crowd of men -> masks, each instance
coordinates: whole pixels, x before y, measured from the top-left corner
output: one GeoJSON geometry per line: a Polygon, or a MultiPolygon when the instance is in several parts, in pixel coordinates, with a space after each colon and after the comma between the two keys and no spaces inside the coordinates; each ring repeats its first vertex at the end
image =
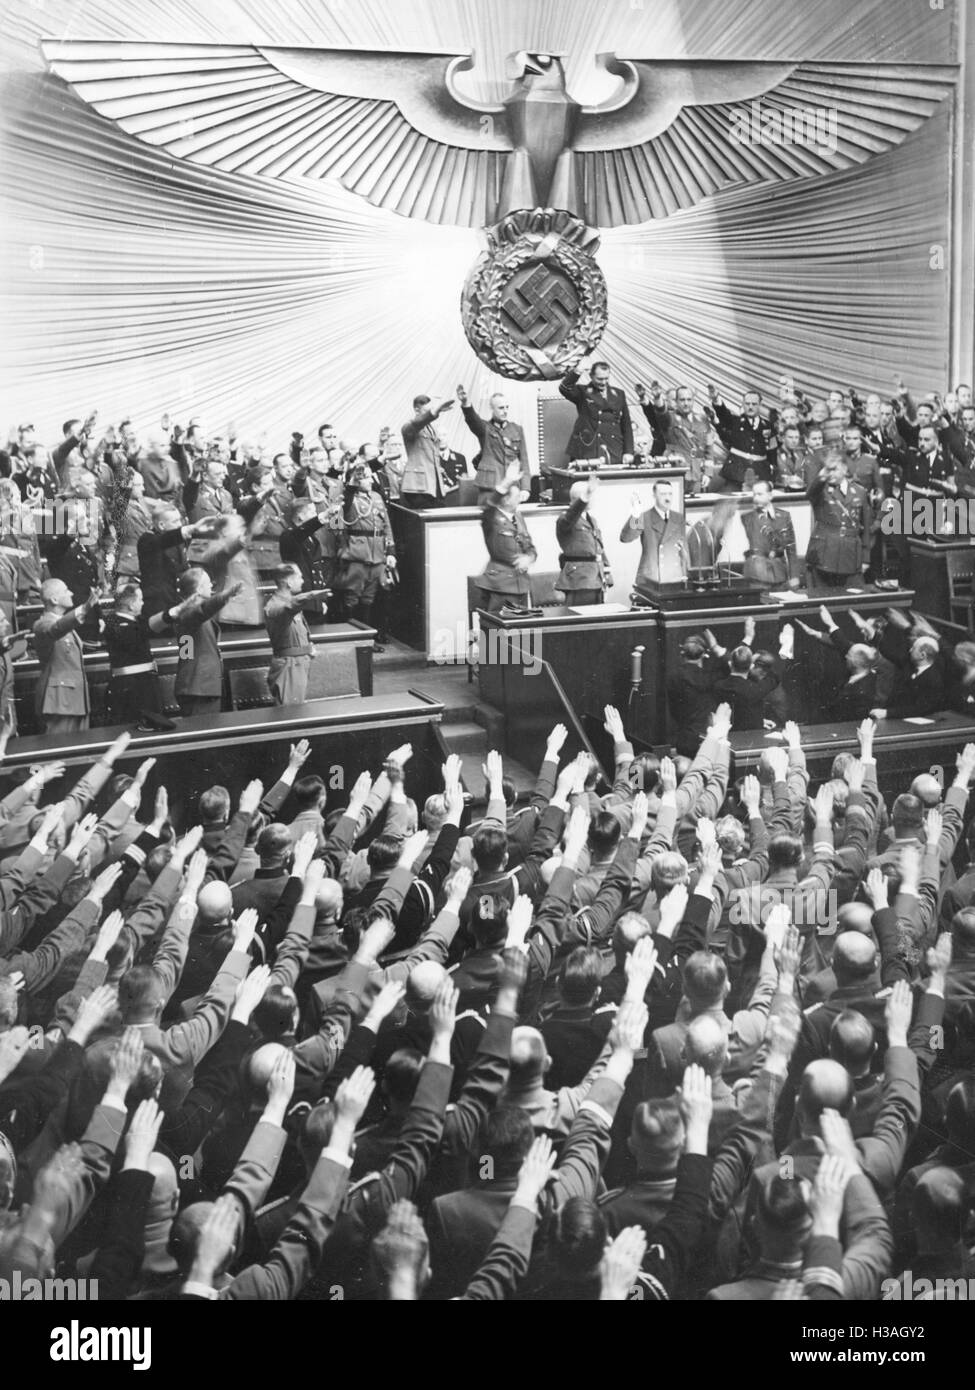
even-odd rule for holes
{"type": "MultiPolygon", "coordinates": [[[[219,711],[223,695],[220,624],[265,625],[270,651],[267,689],[277,704],[300,703],[306,696],[315,624],[351,618],[376,627],[383,642],[388,591],[400,581],[388,502],[422,509],[468,501],[480,503],[488,562],[480,578],[483,605],[493,611],[531,606],[535,546],[520,509],[532,485],[525,435],[498,391],[481,416],[462,386],[455,393],[476,450],[471,462],[448,446],[439,422],[456,401],[415,397],[412,416],[397,433],[385,426],[373,442],[352,448],[326,423],[311,443],[296,432],[286,450],[273,454],[261,440],[206,433],[196,420],[183,427],[164,416],[156,430],[141,438],[129,421],[101,428],[97,415],[64,421],[61,441],[48,449],[28,424],[17,428],[0,460],[0,717],[15,724],[13,661],[25,652],[17,605],[41,604],[30,635],[41,669],[34,700],[38,726],[60,734],[86,728],[92,715],[83,652],[100,643],[107,648],[110,670],[105,716],[110,723],[149,723],[163,712],[151,643],[166,636],[179,651],[175,697],[183,716],[219,711]]],[[[887,566],[879,519],[895,497],[975,497],[975,407],[970,386],[915,403],[901,381],[890,399],[838,390],[812,402],[785,377],[774,409],[749,390],[736,413],[712,387],[703,407],[688,388],[637,387],[645,428],[633,428],[625,393],[610,384],[607,364],[594,362],[583,385],[580,368],[567,374],[559,388],[578,413],[567,451],[570,460],[624,465],[665,455],[686,468],[686,492],[750,492],[752,504],[741,516],[747,539],[744,576],[767,589],[805,584],[813,592],[833,593],[863,575],[882,582],[887,566]],[[804,565],[799,558],[789,512],[773,502],[773,491],[806,493],[815,517],[804,565]]],[[[612,585],[590,479],[580,479],[557,526],[560,555],[559,590],[569,605],[599,603],[612,585]]],[[[638,496],[620,539],[642,543],[636,584],[687,580],[694,557],[669,484],[659,483],[649,507],[638,496]]],[[[900,583],[909,581],[907,540],[894,540],[900,583]]]]}
{"type": "Polygon", "coordinates": [[[550,730],[529,804],[518,807],[499,754],[487,755],[485,814],[470,822],[456,756],[443,765],[443,791],[413,803],[409,744],[332,797],[299,743],[273,785],[201,789],[192,815],[176,826],[150,760],[123,776],[126,734],[73,786],[62,763],[44,761],[0,798],[0,1279],[43,1290],[56,1277],[103,1300],[685,1300],[942,1298],[970,1275],[975,1134],[975,866],[975,831],[968,822],[975,744],[965,746],[945,787],[930,774],[904,775],[892,800],[881,794],[871,719],[859,726],[859,755],[843,754],[813,790],[797,726],[742,779],[731,768],[732,706],[714,706],[694,756],[635,756],[618,711],[604,711],[615,757],[610,786],[587,753],[565,759],[566,727],[550,730]]]}
{"type": "MultiPolygon", "coordinates": [[[[975,402],[969,385],[915,402],[900,378],[891,397],[834,389],[823,400],[809,400],[788,377],[781,378],[778,404],[766,407],[758,390],[746,390],[736,411],[710,386],[706,405],[687,386],[664,391],[657,381],[635,387],[646,427],[637,432],[624,391],[610,384],[609,364],[595,360],[584,384],[580,367],[566,374],[558,389],[577,411],[567,450],[569,462],[581,467],[626,466],[666,459],[684,469],[684,495],[750,494],[752,506],[740,515],[747,543],[742,575],[766,591],[788,587],[826,595],[840,591],[861,578],[893,586],[910,584],[910,528],[902,523],[891,526],[889,548],[883,534],[883,515],[898,502],[906,513],[921,499],[975,501],[975,402]],[[775,493],[804,495],[812,509],[811,534],[805,557],[799,557],[790,509],[773,504],[775,493]]],[[[528,495],[514,448],[496,453],[498,481],[491,496],[479,491],[489,563],[481,577],[485,605],[492,611],[531,605],[530,569],[538,555],[518,508],[528,495]]],[[[704,554],[695,555],[695,533],[688,534],[667,483],[657,483],[650,506],[637,493],[620,539],[642,543],[635,586],[684,582],[714,569],[729,511],[718,505],[709,520],[704,554]]],[[[558,584],[570,605],[599,603],[613,583],[598,522],[591,506],[596,495],[592,480],[581,479],[571,488],[571,506],[558,525],[561,571],[558,584]]],[[[504,400],[495,427],[509,429],[504,400]]]]}

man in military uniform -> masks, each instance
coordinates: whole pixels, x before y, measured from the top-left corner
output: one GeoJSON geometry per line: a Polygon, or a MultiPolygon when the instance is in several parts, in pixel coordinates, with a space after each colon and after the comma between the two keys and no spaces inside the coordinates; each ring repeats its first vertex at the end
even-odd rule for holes
{"type": "Polygon", "coordinates": [[[283,562],[297,567],[301,576],[301,590],[316,595],[303,601],[302,607],[306,620],[313,624],[325,622],[326,608],[324,598],[334,581],[338,563],[338,541],[341,529],[341,510],[339,506],[322,504],[322,511],[315,501],[297,498],[290,525],[279,536],[279,546],[283,562]],[[323,536],[328,538],[328,552],[322,546],[323,536]]]}
{"type": "Polygon", "coordinates": [[[570,490],[570,506],[556,521],[556,533],[560,548],[560,573],[557,586],[564,594],[566,606],[581,606],[602,603],[606,589],[613,586],[599,526],[591,514],[590,507],[598,486],[598,479],[592,477],[587,480],[573,483],[570,490]]]}
{"type": "Polygon", "coordinates": [[[516,459],[510,465],[498,489],[490,495],[481,517],[482,530],[489,555],[489,562],[478,580],[482,593],[482,605],[488,612],[497,613],[504,607],[524,608],[531,605],[529,571],[538,556],[519,508],[523,494],[520,483],[521,467],[516,459]]]}
{"type": "Polygon", "coordinates": [[[301,603],[311,595],[302,591],[302,573],[297,564],[282,564],[276,573],[277,589],[265,605],[264,618],[271,644],[272,656],[266,682],[278,706],[305,703],[309,671],[314,651],[301,603]]]}
{"type": "Polygon", "coordinates": [[[768,482],[758,480],[752,487],[753,508],[743,513],[741,519],[748,543],[743,570],[744,577],[759,584],[766,590],[788,587],[794,590],[799,588],[796,540],[792,521],[788,511],[774,508],[772,501],[772,488],[768,482]]]}
{"type": "Polygon", "coordinates": [[[809,483],[818,471],[818,467],[809,474],[809,451],[803,442],[800,428],[796,425],[788,425],[783,429],[776,455],[775,486],[783,491],[798,492],[805,492],[809,483]]]}
{"type": "Polygon", "coordinates": [[[890,463],[901,485],[905,522],[891,538],[898,557],[900,585],[906,586],[910,578],[910,547],[909,540],[911,528],[906,519],[913,511],[914,499],[919,497],[931,499],[933,505],[957,493],[956,460],[942,445],[938,431],[933,424],[926,424],[919,430],[917,447],[905,448],[890,455],[890,463]]]}
{"type": "Polygon", "coordinates": [[[531,480],[524,429],[509,419],[509,403],[503,393],[494,393],[490,398],[491,417],[486,421],[472,408],[464,385],[457,386],[457,395],[465,422],[480,444],[480,460],[477,467],[476,478],[479,505],[485,505],[491,493],[500,488],[510,465],[517,461],[520,466],[520,489],[525,492],[530,492],[531,480]]]}
{"type": "Polygon", "coordinates": [[[584,386],[579,383],[580,369],[567,371],[559,386],[560,394],[576,406],[577,418],[567,449],[568,460],[602,458],[608,466],[631,465],[634,455],[634,440],[631,420],[623,391],[609,385],[610,367],[603,361],[595,361],[590,368],[590,383],[584,386]]]}
{"type": "Polygon", "coordinates": [[[413,400],[414,418],[402,426],[401,432],[407,457],[401,485],[401,503],[412,509],[426,509],[444,505],[446,491],[439,464],[441,444],[440,437],[434,422],[454,405],[451,398],[435,405],[428,396],[421,395],[413,400]]]}
{"type": "Polygon", "coordinates": [[[646,388],[638,383],[636,393],[644,414],[654,433],[654,454],[668,452],[678,454],[687,465],[685,488],[690,494],[708,490],[712,474],[713,452],[712,430],[710,420],[695,408],[693,391],[689,387],[681,386],[676,389],[674,411],[665,408],[662,390],[658,382],[652,381],[649,398],[646,388]]]}
{"type": "Polygon", "coordinates": [[[263,483],[270,482],[270,490],[263,496],[261,508],[254,525],[251,546],[251,556],[260,574],[271,574],[281,562],[279,539],[289,525],[295,498],[291,485],[294,474],[294,466],[287,452],[274,455],[270,476],[266,480],[262,475],[255,491],[260,493],[263,483]]]}
{"type": "Polygon", "coordinates": [[[93,615],[101,596],[97,589],[92,590],[84,604],[75,609],[73,595],[62,580],[53,577],[42,584],[43,614],[33,625],[34,649],[41,667],[35,693],[35,709],[44,732],[50,734],[69,734],[89,728],[90,705],[87,679],[83,663],[83,646],[77,630],[93,615]]]}
{"type": "Polygon", "coordinates": [[[753,479],[772,481],[776,462],[777,440],[777,415],[773,408],[766,416],[761,413],[761,394],[754,390],[746,391],[743,396],[741,414],[736,414],[728,408],[712,385],[708,389],[715,414],[719,436],[728,449],[728,456],[719,474],[729,490],[742,491],[750,473],[753,479]]]}
{"type": "Polygon", "coordinates": [[[389,516],[382,498],[373,488],[372,473],[367,464],[359,463],[354,466],[350,474],[339,534],[339,556],[341,567],[335,586],[342,594],[346,617],[371,625],[372,610],[380,585],[387,575],[394,576],[396,568],[395,546],[389,516]]]}
{"type": "Polygon", "coordinates": [[[627,543],[639,539],[642,547],[642,555],[634,582],[636,588],[641,589],[651,585],[687,582],[688,562],[685,532],[685,520],[683,514],[672,512],[673,489],[669,482],[658,482],[653,485],[654,505],[645,511],[639,494],[633,494],[631,501],[631,513],[620,533],[620,542],[627,543]]]}
{"type": "MultiPolygon", "coordinates": [[[[55,502],[55,524],[60,523],[60,533],[41,546],[50,577],[61,580],[69,590],[78,604],[85,604],[89,594],[100,584],[99,553],[84,543],[81,533],[90,523],[90,513],[83,500],[70,499],[55,502]]],[[[80,634],[83,641],[96,642],[99,637],[97,616],[89,616],[80,634]]]]}
{"type": "Polygon", "coordinates": [[[807,588],[810,593],[829,592],[843,588],[866,568],[873,520],[872,509],[865,489],[850,481],[842,456],[833,453],[806,493],[813,509],[813,525],[806,556],[807,588]]]}

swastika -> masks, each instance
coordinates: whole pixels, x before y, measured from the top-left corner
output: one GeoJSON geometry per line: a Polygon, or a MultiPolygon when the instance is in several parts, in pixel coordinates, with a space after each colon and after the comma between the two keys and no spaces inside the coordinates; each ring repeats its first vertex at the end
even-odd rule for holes
{"type": "Polygon", "coordinates": [[[573,322],[579,307],[579,301],[571,282],[565,277],[537,263],[514,276],[506,289],[501,308],[503,317],[507,319],[512,336],[537,348],[543,348],[554,341],[561,341],[573,322]]]}

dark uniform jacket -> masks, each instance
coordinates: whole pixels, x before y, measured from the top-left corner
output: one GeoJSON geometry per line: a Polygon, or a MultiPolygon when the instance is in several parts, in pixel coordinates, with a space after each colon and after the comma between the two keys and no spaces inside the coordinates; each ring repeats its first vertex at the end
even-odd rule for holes
{"type": "Polygon", "coordinates": [[[702,667],[683,661],[671,674],[667,682],[667,698],[671,717],[678,727],[674,740],[679,753],[689,750],[695,753],[705,734],[718,701],[714,691],[716,683],[723,673],[707,656],[702,667]]]}
{"type": "Polygon", "coordinates": [[[903,488],[938,497],[947,495],[950,491],[943,486],[944,482],[954,476],[955,462],[941,447],[932,455],[924,454],[916,448],[908,448],[891,455],[891,465],[898,471],[903,488]]]}
{"type": "Polygon", "coordinates": [[[632,426],[625,395],[619,388],[609,386],[600,391],[592,384],[580,385],[577,372],[571,371],[564,376],[559,387],[560,394],[576,406],[577,418],[567,449],[568,460],[598,458],[605,452],[610,463],[619,467],[624,454],[634,454],[634,444],[632,426]]]}
{"type": "Polygon", "coordinates": [[[521,555],[528,555],[533,562],[538,556],[520,510],[511,513],[500,506],[501,493],[492,493],[483,511],[481,521],[484,538],[490,559],[484,571],[478,578],[478,584],[485,591],[505,594],[530,595],[530,582],[529,575],[514,568],[514,560],[521,555]]]}
{"type": "Polygon", "coordinates": [[[560,572],[558,587],[566,592],[589,589],[604,589],[608,564],[599,527],[583,500],[577,499],[556,521],[556,533],[560,548],[560,572]]]}
{"type": "Polygon", "coordinates": [[[757,480],[772,481],[777,449],[776,427],[777,417],[774,411],[767,417],[750,418],[734,413],[722,402],[716,402],[714,406],[719,436],[728,449],[728,457],[721,470],[723,478],[740,489],[744,482],[747,470],[751,470],[757,480]]]}
{"type": "Polygon", "coordinates": [[[164,532],[149,531],[138,538],[137,547],[138,562],[146,611],[153,614],[175,607],[179,601],[178,578],[187,566],[185,550],[182,541],[182,528],[178,527],[164,532]]]}
{"type": "Polygon", "coordinates": [[[45,557],[51,577],[62,580],[70,590],[75,604],[83,604],[89,596],[93,587],[98,583],[98,565],[94,553],[73,536],[58,536],[49,542],[45,549],[45,557]]]}

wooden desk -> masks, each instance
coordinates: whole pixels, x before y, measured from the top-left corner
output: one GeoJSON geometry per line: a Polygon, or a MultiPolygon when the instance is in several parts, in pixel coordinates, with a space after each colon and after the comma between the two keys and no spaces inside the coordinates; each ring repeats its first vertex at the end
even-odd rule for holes
{"type": "MultiPolygon", "coordinates": [[[[173,732],[135,733],[116,770],[132,774],[143,758],[156,758],[142,802],[150,807],[156,787],[166,785],[172,806],[194,806],[199,793],[213,784],[226,786],[235,798],[253,777],[270,787],[287,765],[291,743],[307,737],[313,752],[303,771],[320,775],[329,789],[329,805],[343,805],[357,776],[366,769],[376,776],[387,753],[404,742],[412,742],[414,755],[410,762],[410,794],[422,803],[426,796],[442,788],[442,764],[446,751],[438,732],[445,706],[426,695],[414,693],[312,701],[300,706],[234,712],[182,720],[173,732]]],[[[58,738],[39,736],[19,738],[10,743],[3,765],[4,772],[40,761],[63,760],[73,771],[98,759],[123,730],[105,727],[58,738]]]]}
{"type": "MultiPolygon", "coordinates": [[[[360,691],[365,696],[371,695],[373,688],[372,661],[376,630],[353,621],[309,627],[310,637],[318,660],[327,661],[330,648],[350,648],[354,651],[360,691]]],[[[225,674],[234,670],[267,668],[270,661],[270,644],[266,629],[262,627],[226,627],[221,630],[220,646],[225,674]]],[[[33,706],[34,690],[40,667],[36,657],[29,655],[14,664],[15,694],[20,725],[26,729],[35,727],[33,706]]],[[[109,674],[108,656],[104,648],[100,647],[84,653],[83,660],[88,680],[93,719],[103,717],[105,692],[109,674]]],[[[178,647],[171,637],[162,637],[151,644],[158,671],[161,676],[174,676],[177,667],[178,647]]]]}
{"type": "MultiPolygon", "coordinates": [[[[975,739],[975,722],[953,711],[932,716],[932,723],[914,724],[901,720],[885,720],[879,724],[874,741],[880,788],[887,797],[905,791],[911,779],[921,771],[941,768],[946,787],[953,781],[956,755],[965,744],[975,739]]],[[[801,724],[802,745],[813,782],[829,777],[833,759],[841,752],[859,753],[856,724],[801,724]]],[[[732,731],[730,738],[737,777],[754,768],[765,748],[784,745],[781,739],[767,738],[756,732],[742,733],[732,731]]]]}
{"type": "Polygon", "coordinates": [[[511,706],[507,669],[517,664],[530,676],[543,660],[550,666],[580,720],[590,715],[601,723],[605,704],[613,704],[622,712],[629,732],[645,742],[652,742],[656,731],[650,707],[635,693],[631,701],[631,659],[634,648],[642,645],[644,681],[648,678],[656,644],[657,612],[650,608],[616,615],[583,616],[561,608],[546,610],[542,619],[506,619],[479,611],[480,631],[478,676],[481,697],[503,711],[508,722],[518,722],[522,702],[511,706]]]}
{"type": "Polygon", "coordinates": [[[917,610],[926,615],[957,623],[965,621],[960,609],[953,615],[951,610],[949,568],[960,568],[967,573],[969,585],[975,572],[975,537],[958,537],[952,540],[913,539],[910,544],[911,583],[917,594],[917,610]]]}
{"type": "MultiPolygon", "coordinates": [[[[465,661],[468,643],[467,579],[482,573],[487,561],[481,526],[481,511],[475,507],[413,511],[393,503],[389,508],[397,549],[400,583],[388,596],[390,633],[399,640],[424,653],[428,661],[440,664],[465,661]]],[[[683,475],[673,470],[610,470],[602,481],[593,510],[602,532],[615,585],[606,595],[608,602],[628,602],[640,557],[639,542],[623,543],[618,538],[629,512],[630,496],[634,490],[645,493],[649,505],[653,478],[664,477],[678,485],[683,475]]],[[[724,497],[707,495],[686,499],[685,514],[688,526],[707,517],[718,502],[731,500],[738,508],[727,526],[718,561],[741,565],[747,541],[738,515],[752,506],[750,496],[729,494],[724,497]]],[[[565,506],[530,504],[521,509],[538,553],[536,572],[558,571],[559,548],[554,527],[565,506]]],[[[792,515],[799,554],[804,555],[810,531],[810,506],[803,495],[780,494],[774,500],[792,515]]],[[[553,473],[571,483],[582,476],[555,469],[553,473]]]]}
{"type": "MultiPolygon", "coordinates": [[[[820,629],[818,610],[825,602],[840,627],[854,640],[859,635],[848,615],[851,608],[868,616],[890,607],[909,608],[914,599],[913,591],[851,591],[822,600],[802,594],[779,601],[768,598],[727,606],[663,606],[618,613],[575,615],[562,608],[546,609],[543,618],[504,618],[481,611],[478,616],[481,632],[478,666],[479,689],[484,699],[501,710],[509,722],[518,720],[529,689],[527,682],[507,680],[507,669],[515,664],[529,672],[542,660],[550,666],[578,718],[601,716],[604,704],[614,704],[622,711],[627,730],[646,743],[669,743],[676,729],[666,698],[668,678],[681,662],[680,649],[685,637],[711,629],[720,645],[730,650],[742,641],[746,618],[755,620],[755,648],[778,654],[782,625],[799,617],[820,629]],[[631,655],[637,646],[644,647],[640,688],[631,685],[631,655]]],[[[827,697],[841,672],[839,654],[795,629],[795,659],[784,676],[788,711],[800,722],[818,724],[829,714],[827,697]]]]}

